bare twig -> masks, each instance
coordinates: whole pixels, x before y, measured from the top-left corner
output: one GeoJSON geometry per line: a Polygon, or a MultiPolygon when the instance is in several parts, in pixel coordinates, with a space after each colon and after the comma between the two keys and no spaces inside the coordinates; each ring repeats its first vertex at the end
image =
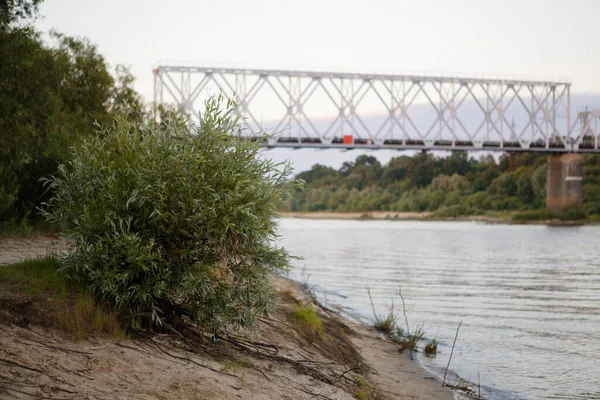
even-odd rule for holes
{"type": "Polygon", "coordinates": [[[31,346],[44,347],[51,349],[65,352],[81,354],[86,355],[93,355],[93,353],[74,350],[58,346],[50,345],[29,338],[28,340],[33,342],[37,344],[35,344],[26,342],[15,339],[15,341],[22,344],[31,346]]]}
{"type": "Polygon", "coordinates": [[[301,274],[302,281],[301,284],[302,286],[309,296],[311,295],[310,290],[309,284],[309,280],[311,276],[311,274],[308,274],[307,271],[306,266],[303,266],[301,274]]]}
{"type": "Polygon", "coordinates": [[[266,375],[264,371],[259,368],[255,366],[251,367],[256,371],[262,374],[265,378],[266,379],[270,382],[272,382],[272,380],[267,376],[269,375],[266,375]]]}
{"type": "Polygon", "coordinates": [[[195,343],[186,337],[181,333],[170,325],[164,322],[163,321],[163,325],[171,332],[176,335],[184,341],[189,344],[195,345],[195,343]]]}
{"type": "Polygon", "coordinates": [[[258,317],[258,320],[265,322],[274,322],[288,326],[293,326],[293,325],[285,321],[280,320],[272,317],[258,317]]]}
{"type": "Polygon", "coordinates": [[[329,362],[323,361],[318,361],[312,360],[307,357],[304,355],[299,351],[297,351],[297,354],[301,356],[305,360],[296,360],[296,362],[300,363],[304,363],[316,365],[343,365],[339,363],[334,361],[329,362]]]}
{"type": "Polygon", "coordinates": [[[77,392],[68,390],[69,389],[65,389],[56,386],[51,388],[57,391],[60,391],[65,392],[71,394],[77,394],[77,392]]]}
{"type": "Polygon", "coordinates": [[[340,377],[340,378],[344,377],[345,374],[349,372],[356,371],[354,370],[359,370],[360,372],[360,368],[358,367],[355,367],[348,369],[341,374],[340,377]]]}
{"type": "Polygon", "coordinates": [[[332,309],[324,305],[320,302],[318,300],[315,295],[315,297],[312,298],[314,303],[322,310],[326,312],[329,312],[333,314],[339,315],[340,313],[339,311],[332,309]]]}
{"type": "Polygon", "coordinates": [[[44,371],[34,368],[29,367],[25,365],[20,364],[11,360],[3,359],[0,358],[0,363],[4,363],[6,365],[23,368],[24,369],[29,370],[34,372],[43,373],[44,371]]]}
{"type": "Polygon", "coordinates": [[[338,386],[337,384],[317,368],[307,364],[304,360],[300,361],[268,352],[260,351],[255,347],[246,345],[245,344],[230,338],[223,338],[223,340],[229,342],[238,350],[246,353],[258,358],[268,359],[269,360],[288,364],[300,372],[310,376],[322,382],[333,385],[338,386]]]}
{"type": "Polygon", "coordinates": [[[141,349],[143,348],[138,348],[125,345],[120,343],[116,343],[117,346],[125,348],[139,352],[145,355],[150,357],[154,357],[167,361],[177,363],[182,365],[186,365],[186,363],[179,361],[165,358],[160,356],[156,354],[151,353],[148,351],[141,349]]]}
{"type": "Polygon", "coordinates": [[[169,356],[178,359],[187,361],[192,363],[196,365],[224,375],[235,377],[237,377],[236,375],[221,371],[203,364],[197,362],[189,358],[185,357],[178,356],[168,352],[155,342],[154,340],[150,339],[150,342],[154,344],[160,351],[169,356]]]}
{"type": "Polygon", "coordinates": [[[455,337],[451,351],[449,358],[449,359],[445,372],[442,384],[443,387],[445,384],[446,377],[449,367],[450,363],[452,358],[453,352],[458,335],[458,333],[463,321],[461,320],[457,328],[455,337]]]}
{"type": "Polygon", "coordinates": [[[333,399],[324,395],[311,391],[310,390],[303,387],[293,387],[297,390],[310,395],[314,397],[317,397],[329,400],[333,400],[333,399]]]}
{"type": "Polygon", "coordinates": [[[283,321],[280,321],[276,319],[270,318],[260,318],[259,316],[258,320],[282,332],[287,333],[287,332],[280,327],[275,324],[274,322],[290,327],[292,325],[283,321]]]}
{"type": "Polygon", "coordinates": [[[379,318],[376,312],[376,311],[373,300],[371,294],[370,287],[367,287],[367,290],[371,305],[373,310],[374,317],[376,321],[377,323],[379,319],[379,318]]]}
{"type": "MultiPolygon", "coordinates": [[[[289,336],[289,332],[273,323],[269,322],[270,321],[275,321],[286,326],[293,328],[293,325],[280,321],[274,319],[270,319],[258,318],[261,322],[267,325],[280,332],[286,336],[289,336]]],[[[294,335],[290,336],[301,345],[304,345],[304,342],[294,335]]]]}
{"type": "MultiPolygon", "coordinates": [[[[410,336],[410,332],[408,320],[406,312],[405,302],[401,291],[401,285],[399,285],[399,295],[402,301],[403,308],[403,312],[406,324],[407,332],[407,336],[410,336]]],[[[412,348],[409,347],[409,351],[410,359],[413,360],[412,348]]]]}
{"type": "Polygon", "coordinates": [[[38,399],[59,400],[69,400],[70,398],[47,397],[37,394],[32,394],[12,388],[0,385],[0,389],[2,389],[13,392],[22,394],[38,399]]]}
{"type": "Polygon", "coordinates": [[[249,349],[257,353],[263,351],[271,355],[274,355],[278,353],[279,349],[276,345],[261,342],[251,341],[244,338],[229,336],[217,336],[218,339],[231,344],[239,348],[249,349]]]}

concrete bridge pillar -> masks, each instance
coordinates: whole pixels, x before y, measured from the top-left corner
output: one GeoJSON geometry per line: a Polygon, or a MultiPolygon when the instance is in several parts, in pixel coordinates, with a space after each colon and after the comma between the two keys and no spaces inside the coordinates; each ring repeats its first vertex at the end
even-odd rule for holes
{"type": "Polygon", "coordinates": [[[548,157],[546,190],[547,188],[546,208],[555,211],[559,211],[565,208],[575,206],[581,207],[583,203],[582,178],[582,155],[573,153],[568,153],[559,155],[552,155],[548,157]]]}

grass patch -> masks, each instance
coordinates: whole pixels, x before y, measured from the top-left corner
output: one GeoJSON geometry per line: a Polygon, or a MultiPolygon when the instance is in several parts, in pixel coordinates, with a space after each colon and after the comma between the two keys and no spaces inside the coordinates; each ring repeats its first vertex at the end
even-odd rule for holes
{"type": "Polygon", "coordinates": [[[374,326],[378,331],[388,334],[392,334],[393,332],[397,317],[391,311],[388,315],[384,317],[378,316],[375,317],[375,321],[374,326]]]}
{"type": "Polygon", "coordinates": [[[372,388],[365,379],[361,376],[359,376],[356,380],[356,384],[363,389],[368,390],[372,390],[372,388]]]}
{"type": "Polygon", "coordinates": [[[286,332],[286,336],[298,335],[297,339],[306,345],[310,346],[326,357],[336,361],[341,364],[360,370],[363,361],[358,351],[353,344],[350,337],[355,333],[341,320],[325,312],[321,316],[317,311],[318,305],[312,303],[301,302],[292,290],[283,290],[278,292],[281,302],[276,314],[292,328],[295,332],[286,332]]]}
{"type": "Polygon", "coordinates": [[[0,301],[0,307],[4,308],[4,314],[12,317],[11,321],[23,326],[32,323],[55,328],[71,334],[78,340],[101,334],[106,334],[124,337],[124,333],[120,326],[117,313],[105,306],[97,303],[89,292],[81,285],[76,282],[68,280],[57,271],[62,265],[57,259],[49,257],[26,261],[6,266],[0,267],[0,284],[7,287],[9,291],[17,296],[10,297],[10,301],[0,301]]]}
{"type": "Polygon", "coordinates": [[[397,317],[394,312],[394,305],[392,300],[392,305],[387,316],[381,316],[376,312],[374,303],[371,295],[370,288],[367,288],[367,292],[372,306],[375,320],[374,326],[376,330],[391,335],[394,333],[394,329],[396,324],[397,317]]]}
{"type": "Polygon", "coordinates": [[[324,356],[339,363],[361,371],[363,362],[362,357],[352,342],[351,337],[355,333],[352,329],[345,325],[343,321],[336,317],[325,312],[321,316],[317,312],[315,306],[310,303],[288,303],[287,306],[286,318],[294,327],[297,333],[311,346],[324,356]]]}
{"type": "Polygon", "coordinates": [[[401,354],[404,350],[417,351],[417,346],[418,342],[422,339],[425,334],[425,332],[422,327],[419,327],[411,333],[404,335],[397,335],[392,338],[392,341],[398,345],[398,350],[401,354]]]}
{"type": "Polygon", "coordinates": [[[281,299],[285,304],[298,305],[300,304],[299,300],[296,297],[291,290],[287,289],[285,290],[281,291],[280,290],[279,295],[281,299]]]}
{"type": "Polygon", "coordinates": [[[294,313],[295,320],[297,324],[301,327],[303,331],[313,336],[323,337],[323,325],[321,319],[316,312],[314,308],[309,305],[303,305],[295,308],[294,313]]]}
{"type": "Polygon", "coordinates": [[[79,289],[73,283],[66,280],[56,272],[62,264],[57,260],[50,257],[40,259],[25,261],[6,266],[0,267],[0,282],[8,283],[11,291],[20,292],[24,292],[30,295],[37,296],[43,295],[64,298],[70,293],[79,289]]]}
{"type": "Polygon", "coordinates": [[[424,353],[427,355],[433,355],[437,354],[437,349],[438,345],[436,340],[434,339],[433,339],[427,343],[424,348],[424,353]]]}
{"type": "Polygon", "coordinates": [[[365,391],[361,390],[354,392],[355,397],[360,400],[368,400],[368,395],[365,391]]]}
{"type": "Polygon", "coordinates": [[[354,395],[357,399],[362,400],[366,400],[371,399],[374,391],[372,386],[366,381],[364,377],[358,376],[355,381],[355,383],[358,387],[358,389],[354,391],[354,395]]]}

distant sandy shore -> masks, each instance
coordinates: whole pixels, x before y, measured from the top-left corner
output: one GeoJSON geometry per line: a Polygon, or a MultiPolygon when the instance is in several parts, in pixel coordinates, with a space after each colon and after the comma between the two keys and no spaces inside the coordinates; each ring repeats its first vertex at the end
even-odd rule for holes
{"type": "Polygon", "coordinates": [[[286,218],[324,219],[364,219],[387,220],[425,220],[450,221],[475,221],[495,223],[511,223],[510,219],[497,218],[486,216],[462,216],[455,218],[431,218],[432,212],[402,212],[380,211],[372,212],[349,212],[345,213],[331,212],[281,212],[280,216],[286,218]]]}
{"type": "Polygon", "coordinates": [[[597,220],[584,221],[540,220],[517,221],[513,221],[510,213],[501,217],[494,217],[483,215],[459,216],[455,218],[446,218],[432,217],[432,212],[398,212],[376,211],[374,212],[350,212],[346,213],[330,212],[280,212],[280,216],[284,218],[323,219],[356,220],[387,220],[410,221],[422,220],[437,221],[473,221],[497,224],[543,225],[566,226],[573,226],[599,224],[597,220]]]}
{"type": "Polygon", "coordinates": [[[330,212],[280,212],[281,217],[294,218],[323,219],[390,219],[413,220],[422,220],[428,217],[432,213],[428,212],[398,212],[377,211],[373,212],[350,212],[346,213],[330,212]]]}

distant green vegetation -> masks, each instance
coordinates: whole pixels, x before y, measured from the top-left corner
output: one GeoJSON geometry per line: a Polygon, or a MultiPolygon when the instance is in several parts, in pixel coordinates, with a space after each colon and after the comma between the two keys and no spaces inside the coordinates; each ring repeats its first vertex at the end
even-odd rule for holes
{"type": "Polygon", "coordinates": [[[318,164],[296,176],[306,182],[305,191],[298,190],[286,204],[285,211],[369,212],[374,211],[418,212],[429,211],[437,218],[450,218],[467,215],[483,215],[491,212],[518,211],[526,212],[516,218],[522,221],[536,219],[584,219],[590,215],[600,214],[600,156],[588,155],[584,157],[583,176],[584,208],[556,213],[545,211],[546,183],[546,155],[515,153],[503,155],[498,163],[490,156],[485,156],[480,159],[470,158],[463,152],[455,152],[444,159],[425,153],[420,153],[412,157],[404,156],[394,158],[384,166],[373,156],[361,155],[353,162],[347,162],[338,170],[318,164]]]}

